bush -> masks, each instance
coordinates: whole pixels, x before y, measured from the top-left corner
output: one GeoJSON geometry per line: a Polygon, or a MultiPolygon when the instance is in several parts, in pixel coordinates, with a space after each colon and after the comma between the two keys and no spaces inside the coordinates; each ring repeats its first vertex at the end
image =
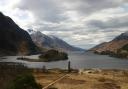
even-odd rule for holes
{"type": "Polygon", "coordinates": [[[10,89],[41,89],[41,86],[37,84],[34,78],[31,74],[23,74],[25,75],[21,75],[17,77],[16,78],[12,83],[9,88],[10,89]]]}
{"type": "Polygon", "coordinates": [[[11,84],[13,80],[18,76],[26,73],[30,73],[31,72],[28,68],[24,66],[25,65],[21,63],[17,63],[5,62],[0,62],[0,89],[8,89],[9,85],[10,87],[10,82],[11,84]]]}

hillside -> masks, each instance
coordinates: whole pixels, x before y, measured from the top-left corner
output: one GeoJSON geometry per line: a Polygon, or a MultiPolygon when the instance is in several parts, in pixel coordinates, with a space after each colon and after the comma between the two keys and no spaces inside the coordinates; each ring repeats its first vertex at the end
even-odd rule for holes
{"type": "Polygon", "coordinates": [[[116,53],[118,49],[121,49],[124,45],[128,44],[128,32],[124,32],[126,33],[123,33],[112,40],[113,41],[103,43],[92,48],[89,50],[91,51],[99,53],[111,52],[116,53]]]}
{"type": "Polygon", "coordinates": [[[37,52],[36,47],[36,46],[33,42],[29,34],[24,30],[17,25],[10,17],[6,16],[0,12],[0,55],[21,55],[32,54],[37,52]]]}

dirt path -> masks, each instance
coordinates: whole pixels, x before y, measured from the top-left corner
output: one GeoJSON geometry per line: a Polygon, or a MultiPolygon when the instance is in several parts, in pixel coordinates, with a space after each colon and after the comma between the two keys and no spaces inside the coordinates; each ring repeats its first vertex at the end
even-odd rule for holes
{"type": "Polygon", "coordinates": [[[66,74],[62,76],[56,80],[52,82],[46,86],[41,89],[47,89],[52,85],[66,77],[68,74],[66,74]]]}

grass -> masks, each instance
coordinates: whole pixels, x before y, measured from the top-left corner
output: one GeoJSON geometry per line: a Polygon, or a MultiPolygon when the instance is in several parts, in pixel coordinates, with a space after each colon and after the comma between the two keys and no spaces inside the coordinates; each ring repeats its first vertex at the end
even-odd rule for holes
{"type": "MultiPolygon", "coordinates": [[[[101,72],[85,74],[83,73],[84,74],[80,74],[77,72],[73,72],[69,73],[69,75],[63,79],[59,81],[50,87],[54,87],[58,89],[128,89],[128,71],[126,70],[102,70],[101,72]]],[[[42,85],[46,86],[47,85],[53,81],[57,79],[61,76],[67,72],[63,72],[66,70],[63,71],[63,70],[56,69],[58,70],[54,69],[52,70],[53,69],[49,70],[48,69],[49,73],[45,74],[47,73],[43,73],[37,72],[39,73],[33,73],[35,77],[36,81],[42,85]]]]}
{"type": "Polygon", "coordinates": [[[84,70],[82,74],[81,73],[80,75],[78,70],[72,70],[69,74],[67,70],[57,69],[52,69],[46,70],[48,71],[44,73],[42,70],[43,69],[37,69],[37,71],[31,70],[26,68],[23,64],[13,63],[0,63],[0,85],[1,85],[0,89],[37,89],[41,88],[36,86],[38,85],[36,84],[40,84],[42,86],[46,86],[50,83],[56,80],[62,76],[68,73],[68,75],[63,79],[57,82],[48,88],[51,89],[128,89],[128,70],[102,70],[98,72],[93,72],[89,73],[85,72],[91,70],[95,71],[92,69],[88,69],[84,70]],[[27,86],[22,86],[25,84],[27,86]],[[11,88],[8,87],[12,86],[11,87],[11,88]],[[28,75],[29,74],[31,75],[28,75]],[[29,87],[30,86],[32,87],[29,87]]]}
{"type": "Polygon", "coordinates": [[[36,82],[32,74],[32,71],[30,70],[22,64],[18,63],[13,63],[9,62],[11,63],[6,62],[4,63],[5,62],[0,62],[0,89],[41,89],[40,87],[36,82]]]}

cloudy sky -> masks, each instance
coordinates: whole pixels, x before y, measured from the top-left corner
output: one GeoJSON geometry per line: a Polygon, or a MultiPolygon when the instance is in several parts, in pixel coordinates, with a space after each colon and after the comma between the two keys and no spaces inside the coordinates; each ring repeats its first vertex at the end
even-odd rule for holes
{"type": "Polygon", "coordinates": [[[89,48],[95,45],[105,41],[109,41],[115,37],[116,36],[123,32],[128,31],[128,0],[0,0],[0,11],[1,11],[6,15],[10,16],[19,26],[25,29],[29,29],[28,28],[40,31],[46,34],[53,35],[55,35],[73,45],[84,48],[89,48]]]}

